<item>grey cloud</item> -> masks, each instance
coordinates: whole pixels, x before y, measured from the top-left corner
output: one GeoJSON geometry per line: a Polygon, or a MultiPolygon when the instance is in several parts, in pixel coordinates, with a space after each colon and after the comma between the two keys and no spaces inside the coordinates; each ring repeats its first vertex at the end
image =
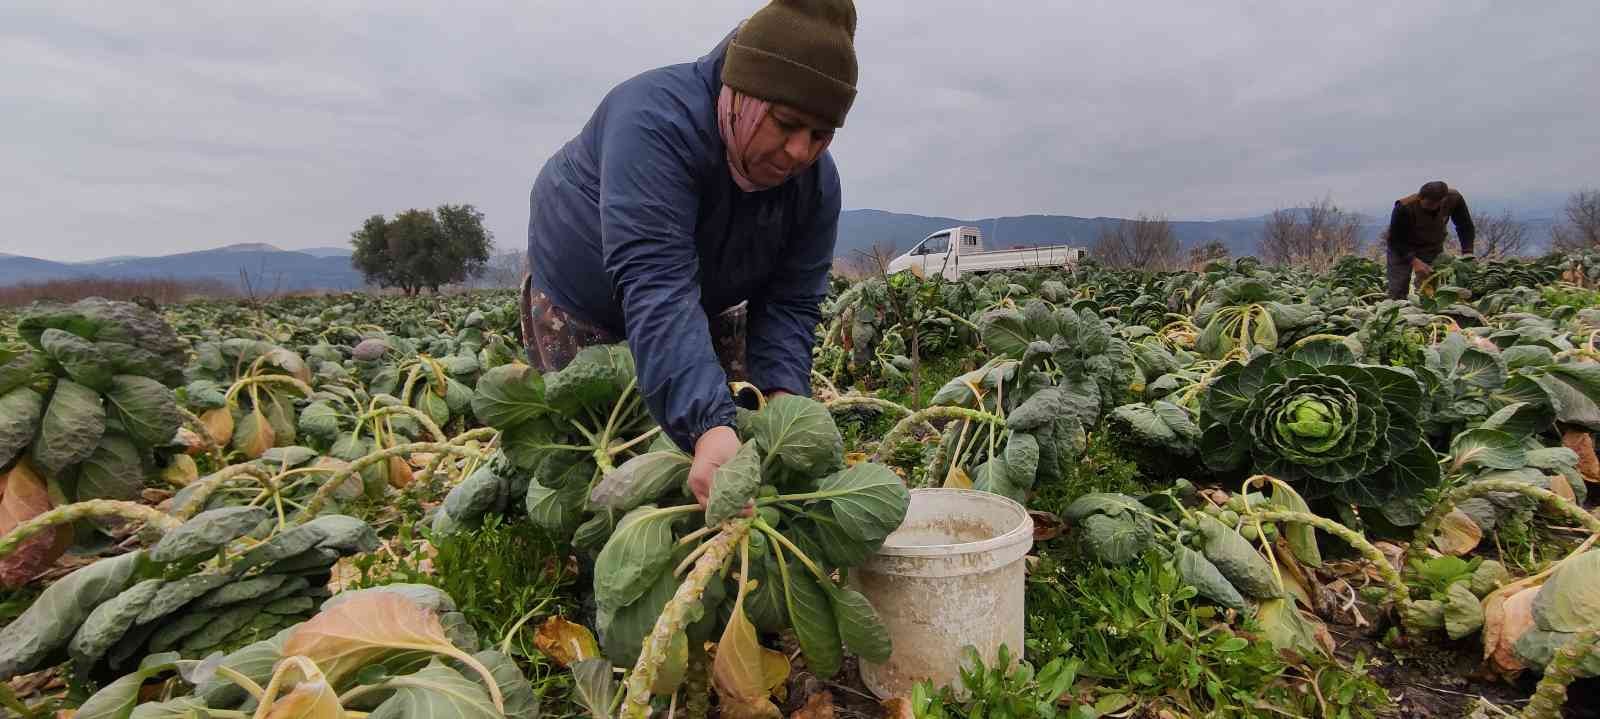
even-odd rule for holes
{"type": "MultiPolygon", "coordinates": [[[[1424,180],[1439,175],[1489,203],[1537,202],[1600,183],[1592,164],[1600,149],[1600,54],[1591,46],[1600,22],[1589,0],[1510,4],[1442,0],[1301,7],[1255,2],[1072,3],[858,0],[861,87],[856,106],[833,148],[845,176],[847,206],[969,217],[1037,212],[1112,216],[1150,210],[1193,219],[1251,215],[1325,195],[1359,209],[1379,208],[1424,180]]],[[[548,0],[541,2],[7,3],[0,15],[0,209],[0,251],[65,259],[183,251],[234,242],[269,242],[287,247],[342,244],[366,214],[470,201],[484,210],[502,248],[520,247],[527,215],[527,188],[546,157],[580,128],[598,99],[618,81],[654,66],[695,59],[761,2],[753,0],[684,3],[548,0]]]]}

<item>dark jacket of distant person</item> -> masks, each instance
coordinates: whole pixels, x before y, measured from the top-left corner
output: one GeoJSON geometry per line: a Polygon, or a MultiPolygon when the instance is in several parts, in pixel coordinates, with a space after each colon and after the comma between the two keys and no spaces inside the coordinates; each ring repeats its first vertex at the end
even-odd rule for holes
{"type": "Polygon", "coordinates": [[[1396,201],[1392,212],[1388,235],[1388,247],[1392,262],[1409,263],[1414,257],[1430,263],[1443,251],[1447,237],[1446,222],[1453,222],[1464,254],[1473,254],[1475,228],[1465,200],[1459,190],[1448,188],[1436,208],[1430,211],[1423,206],[1421,193],[1414,193],[1396,201]]]}

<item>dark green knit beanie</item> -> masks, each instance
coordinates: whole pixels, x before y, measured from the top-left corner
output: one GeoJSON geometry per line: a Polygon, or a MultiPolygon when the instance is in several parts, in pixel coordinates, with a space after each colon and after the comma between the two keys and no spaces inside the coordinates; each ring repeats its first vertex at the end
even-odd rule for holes
{"type": "Polygon", "coordinates": [[[835,127],[841,127],[856,95],[857,65],[853,44],[857,16],[852,0],[773,0],[742,25],[728,47],[722,81],[735,90],[767,101],[785,104],[817,116],[835,127]]]}

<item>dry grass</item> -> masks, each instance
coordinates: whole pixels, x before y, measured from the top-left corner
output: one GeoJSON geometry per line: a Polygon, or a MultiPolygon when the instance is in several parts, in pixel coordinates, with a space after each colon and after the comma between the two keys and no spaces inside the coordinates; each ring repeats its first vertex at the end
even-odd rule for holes
{"type": "Polygon", "coordinates": [[[146,297],[159,304],[172,304],[198,297],[237,297],[240,293],[230,284],[215,280],[183,280],[167,278],[145,278],[133,279],[94,277],[85,277],[22,283],[0,288],[0,306],[19,306],[46,299],[70,302],[89,297],[100,297],[116,300],[131,300],[138,297],[146,297]]]}

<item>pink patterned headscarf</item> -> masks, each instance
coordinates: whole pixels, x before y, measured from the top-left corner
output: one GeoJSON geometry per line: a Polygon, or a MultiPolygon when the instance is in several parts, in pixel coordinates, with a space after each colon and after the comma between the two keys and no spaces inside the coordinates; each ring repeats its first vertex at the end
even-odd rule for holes
{"type": "Polygon", "coordinates": [[[723,84],[717,102],[717,110],[719,130],[727,149],[726,159],[735,183],[746,193],[769,189],[753,181],[746,172],[745,154],[759,127],[770,109],[770,102],[737,92],[723,84]]]}
{"type": "MultiPolygon", "coordinates": [[[[772,187],[755,182],[749,175],[746,163],[746,154],[762,121],[766,118],[771,107],[770,102],[734,90],[723,84],[717,102],[717,113],[719,130],[726,147],[726,160],[735,183],[745,192],[763,191],[772,187]]],[[[831,140],[831,136],[819,150],[816,156],[820,156],[831,140]]]]}

